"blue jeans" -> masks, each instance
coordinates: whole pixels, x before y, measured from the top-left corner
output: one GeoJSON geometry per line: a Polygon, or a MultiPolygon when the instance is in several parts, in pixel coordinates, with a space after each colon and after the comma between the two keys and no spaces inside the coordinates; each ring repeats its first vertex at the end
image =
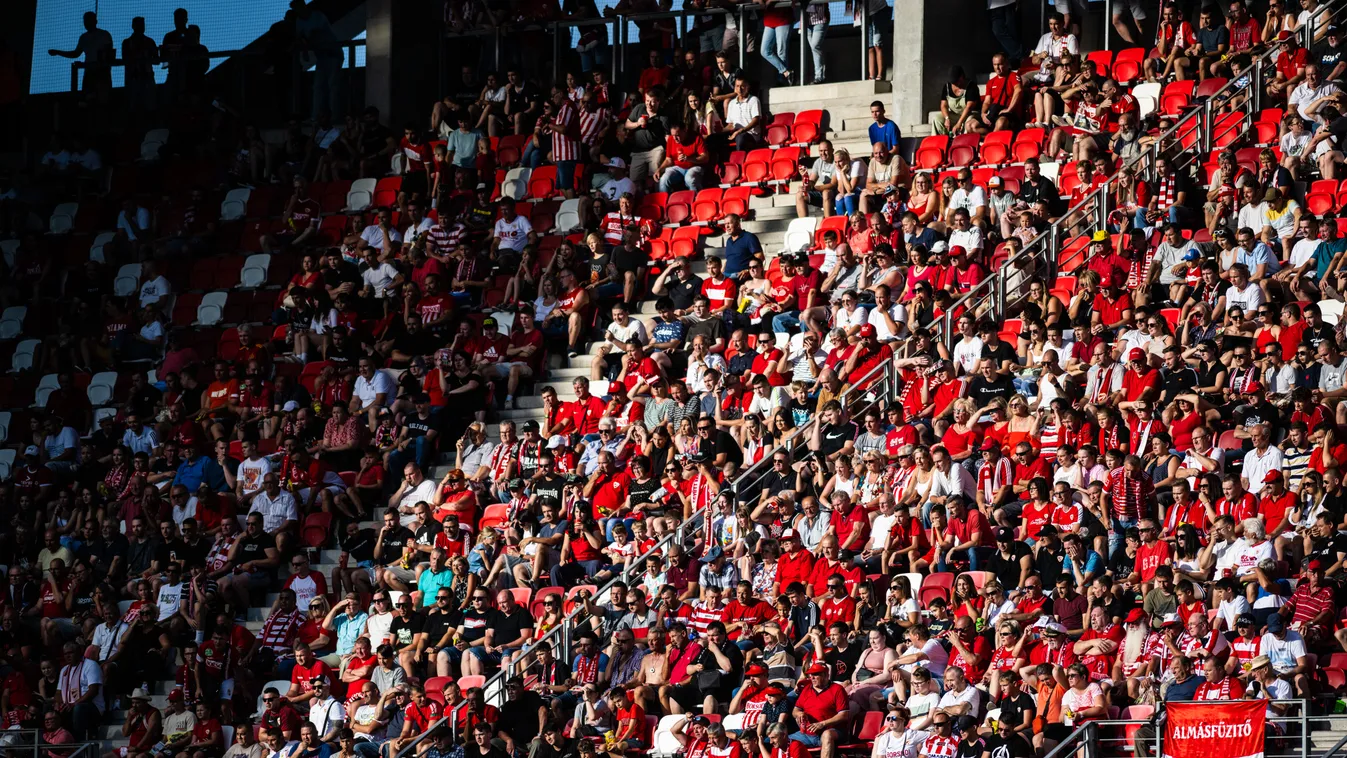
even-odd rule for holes
{"type": "Polygon", "coordinates": [[[821,737],[817,734],[812,735],[801,731],[789,735],[790,741],[798,742],[809,748],[821,746],[821,737]]]}
{"type": "Polygon", "coordinates": [[[858,208],[859,191],[848,194],[839,194],[835,199],[834,207],[835,215],[845,215],[849,216],[855,213],[858,208]]]}
{"type": "Polygon", "coordinates": [[[339,50],[326,53],[318,53],[316,62],[312,96],[312,116],[316,119],[321,112],[334,117],[339,114],[338,105],[340,98],[340,73],[342,69],[344,52],[339,50]]]}
{"type": "MultiPolygon", "coordinates": [[[[984,564],[986,560],[990,558],[990,548],[977,547],[969,549],[952,551],[954,560],[963,559],[968,560],[970,571],[980,570],[980,566],[984,564]]],[[[938,550],[936,552],[937,570],[943,572],[948,570],[944,557],[945,553],[938,550]]]]}
{"type": "Polygon", "coordinates": [[[1135,527],[1139,524],[1138,520],[1123,520],[1116,518],[1111,518],[1110,531],[1108,538],[1109,558],[1118,550],[1122,548],[1125,540],[1124,533],[1126,529],[1135,527]]]}
{"type": "Polygon", "coordinates": [[[826,37],[827,27],[823,24],[816,24],[808,28],[807,39],[813,62],[814,71],[813,80],[823,80],[826,76],[826,65],[823,48],[824,41],[826,37]]]}
{"type": "Polygon", "coordinates": [[[525,167],[532,169],[537,169],[542,165],[546,155],[544,151],[540,150],[531,139],[521,156],[521,164],[525,167]]]}
{"type": "Polygon", "coordinates": [[[789,45],[790,29],[789,25],[775,27],[764,27],[761,48],[762,57],[777,70],[778,74],[785,78],[790,69],[787,62],[789,45]]]}
{"type": "Polygon", "coordinates": [[[1013,62],[1018,62],[1025,54],[1024,48],[1019,39],[1017,27],[1017,4],[1012,4],[987,11],[990,17],[992,34],[1013,62]]]}
{"type": "Polygon", "coordinates": [[[411,445],[407,451],[393,451],[389,457],[390,470],[400,473],[409,460],[413,461],[424,470],[430,461],[432,445],[425,435],[412,439],[411,445]]]}
{"type": "Polygon", "coordinates": [[[772,318],[772,326],[775,332],[792,332],[800,330],[801,326],[800,315],[799,311],[779,313],[772,318]]]}
{"type": "Polygon", "coordinates": [[[672,193],[684,189],[698,191],[703,188],[702,176],[705,170],[700,166],[694,166],[685,169],[677,166],[670,166],[659,179],[659,192],[672,193]]]}

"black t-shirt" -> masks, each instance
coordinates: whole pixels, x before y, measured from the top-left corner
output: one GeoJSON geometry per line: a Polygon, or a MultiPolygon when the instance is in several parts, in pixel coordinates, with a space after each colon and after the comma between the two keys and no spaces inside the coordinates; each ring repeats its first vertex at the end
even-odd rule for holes
{"type": "Polygon", "coordinates": [[[540,100],[542,96],[539,90],[529,83],[524,82],[522,87],[517,89],[507,84],[506,90],[510,108],[508,112],[512,114],[525,112],[533,108],[540,100]]]}
{"type": "Polygon", "coordinates": [[[648,264],[649,258],[645,250],[639,246],[630,249],[623,245],[612,249],[612,261],[619,272],[635,272],[648,264]]]}
{"type": "Polygon", "coordinates": [[[820,431],[819,448],[820,455],[830,455],[843,449],[848,441],[852,441],[856,438],[858,431],[857,425],[849,420],[837,425],[823,425],[820,431]]]}
{"type": "Polygon", "coordinates": [[[1021,540],[1015,540],[1010,544],[1011,550],[1010,558],[1005,557],[999,549],[994,552],[988,562],[988,570],[994,574],[1001,585],[1008,592],[1020,586],[1021,571],[1020,562],[1023,556],[1033,554],[1028,546],[1021,540]]]}
{"type": "Polygon", "coordinates": [[[387,148],[391,133],[388,128],[381,124],[377,123],[371,125],[366,124],[361,134],[359,145],[362,156],[371,156],[387,148]]]}
{"type": "MultiPolygon", "coordinates": [[[[1252,406],[1241,406],[1240,410],[1234,414],[1235,423],[1248,429],[1257,424],[1263,424],[1268,426],[1275,440],[1278,428],[1281,424],[1281,414],[1275,405],[1264,401],[1252,406]]],[[[1252,440],[1244,440],[1244,447],[1247,451],[1253,447],[1252,440]]]]}
{"type": "Polygon", "coordinates": [[[649,114],[643,101],[632,108],[628,116],[629,121],[638,122],[642,116],[648,116],[646,127],[629,130],[629,144],[633,152],[643,152],[665,146],[670,119],[666,116],[659,113],[649,114]]]}
{"type": "Polygon", "coordinates": [[[495,631],[494,639],[496,644],[504,644],[518,639],[522,636],[523,630],[533,628],[534,620],[526,609],[521,606],[516,606],[513,612],[508,615],[498,610],[495,617],[492,627],[495,631]]]}
{"type": "MultiPolygon", "coordinates": [[[[696,276],[690,276],[685,280],[680,279],[676,274],[666,279],[666,288],[669,296],[674,304],[675,309],[686,311],[690,310],[697,295],[701,293],[703,280],[696,276]]],[[[685,346],[690,340],[690,335],[684,338],[685,346]]]]}
{"type": "MultiPolygon", "coordinates": [[[[421,631],[426,635],[426,645],[436,647],[449,631],[457,627],[462,622],[462,614],[455,610],[440,613],[436,609],[424,615],[421,631]]],[[[452,636],[444,644],[452,644],[452,636]]]]}
{"type": "Polygon", "coordinates": [[[1311,551],[1306,559],[1318,559],[1326,568],[1337,563],[1340,555],[1347,555],[1347,534],[1335,533],[1328,538],[1314,539],[1311,551]]]}
{"type": "Polygon", "coordinates": [[[186,545],[178,538],[170,542],[160,543],[155,552],[154,559],[162,570],[166,569],[169,563],[176,563],[185,566],[187,559],[186,545]]]}
{"type": "Polygon", "coordinates": [[[524,689],[518,699],[508,701],[499,708],[498,726],[508,733],[517,745],[526,745],[538,736],[539,719],[538,710],[546,705],[538,693],[524,689]]]}
{"type": "Polygon", "coordinates": [[[1035,571],[1040,578],[1044,587],[1054,586],[1063,569],[1064,551],[1059,541],[1053,550],[1041,546],[1033,562],[1035,571]]]}
{"type": "Polygon", "coordinates": [[[129,409],[143,419],[154,415],[154,411],[162,396],[162,392],[153,386],[147,384],[138,391],[133,390],[128,398],[129,409]]]}
{"type": "Polygon", "coordinates": [[[1175,371],[1165,368],[1160,369],[1162,388],[1162,397],[1160,405],[1168,405],[1177,395],[1190,393],[1198,386],[1199,378],[1195,370],[1187,365],[1175,371]]]}
{"type": "Polygon", "coordinates": [[[722,453],[727,454],[727,460],[732,461],[740,465],[743,463],[743,454],[742,450],[731,434],[722,430],[718,430],[715,437],[712,455],[717,456],[722,453]]]}
{"type": "Polygon", "coordinates": [[[361,278],[356,266],[343,260],[338,264],[336,268],[326,267],[321,271],[324,287],[335,288],[345,283],[351,283],[358,288],[361,283],[361,278]]]}
{"type": "Polygon", "coordinates": [[[687,324],[683,345],[689,349],[695,336],[703,334],[709,346],[713,345],[716,341],[725,337],[725,325],[723,319],[717,316],[713,316],[702,321],[687,324]]]}
{"type": "Polygon", "coordinates": [[[991,758],[1033,758],[1035,751],[1020,735],[1014,734],[1007,739],[1002,739],[999,734],[993,734],[985,739],[984,749],[990,754],[991,758]]]}
{"type": "Polygon", "coordinates": [[[608,276],[608,267],[612,260],[612,255],[606,251],[600,254],[589,258],[588,264],[591,277],[589,281],[596,281],[604,278],[608,276]]]}
{"type": "Polygon", "coordinates": [[[1018,356],[1014,348],[1010,346],[1007,342],[998,340],[998,344],[994,347],[984,344],[980,357],[983,359],[993,359],[998,371],[1006,360],[1014,364],[1018,362],[1018,356]]]}
{"type": "Polygon", "coordinates": [[[954,758],[981,758],[985,748],[985,740],[974,733],[967,733],[957,742],[954,758]]]}
{"type": "Polygon", "coordinates": [[[428,418],[423,418],[418,414],[413,414],[405,418],[403,425],[407,430],[409,437],[413,439],[427,435],[430,431],[439,431],[441,424],[437,408],[431,408],[428,418]]]}
{"type": "Polygon", "coordinates": [[[993,382],[980,375],[976,375],[967,385],[968,396],[979,408],[984,407],[995,398],[1007,400],[1016,394],[1014,383],[1012,378],[1008,376],[998,376],[993,382]]]}
{"type": "Polygon", "coordinates": [[[1050,203],[1055,203],[1059,197],[1059,190],[1053,182],[1046,177],[1040,176],[1037,181],[1021,180],[1019,198],[1026,203],[1031,204],[1039,200],[1044,200],[1050,203]]]}
{"type": "Polygon", "coordinates": [[[463,612],[462,625],[464,629],[463,639],[468,642],[474,642],[484,638],[488,628],[494,627],[496,617],[500,612],[492,608],[482,611],[473,608],[463,612]]]}
{"type": "Polygon", "coordinates": [[[416,530],[415,535],[415,543],[419,546],[433,546],[436,536],[443,531],[443,527],[441,523],[433,519],[431,519],[416,530]]]}
{"type": "Polygon", "coordinates": [[[1023,715],[1027,712],[1031,714],[1036,713],[1036,703],[1034,698],[1025,692],[1017,690],[1015,696],[1004,698],[997,704],[1001,708],[1000,720],[1015,726],[1023,724],[1023,715]]]}
{"type": "Polygon", "coordinates": [[[353,564],[373,560],[373,551],[377,538],[377,533],[372,529],[361,529],[353,535],[344,535],[340,543],[342,551],[348,553],[353,564]]]}
{"type": "Polygon", "coordinates": [[[1334,47],[1325,41],[1315,46],[1310,51],[1309,60],[1316,61],[1320,64],[1324,76],[1328,76],[1343,58],[1343,46],[1334,47]]]}
{"type": "Polygon", "coordinates": [[[643,482],[632,480],[629,484],[628,490],[630,495],[630,500],[633,504],[645,502],[652,502],[650,496],[661,487],[660,479],[652,477],[643,482]]]}
{"type": "Polygon", "coordinates": [[[396,615],[390,627],[389,635],[395,648],[400,648],[412,644],[417,634],[423,632],[424,620],[420,614],[414,612],[411,616],[405,619],[400,615],[396,615]]]}
{"type": "Polygon", "coordinates": [[[404,332],[393,340],[393,349],[409,356],[422,356],[431,355],[441,346],[441,342],[431,330],[423,328],[413,333],[404,332]]]}
{"type": "Polygon", "coordinates": [[[851,644],[844,651],[840,651],[833,647],[824,652],[823,662],[831,668],[833,681],[849,681],[858,665],[862,651],[861,645],[851,644]]]}
{"type": "Polygon", "coordinates": [[[381,558],[384,564],[391,563],[400,559],[405,547],[415,541],[415,535],[411,530],[402,526],[397,526],[383,537],[383,550],[381,558]]]}
{"type": "Polygon", "coordinates": [[[1109,558],[1107,563],[1109,571],[1116,581],[1128,576],[1135,570],[1135,554],[1129,556],[1124,548],[1120,548],[1109,558]]]}
{"type": "MultiPolygon", "coordinates": [[[[327,361],[331,363],[339,374],[356,366],[359,360],[365,353],[361,345],[353,339],[347,339],[339,346],[334,342],[329,344],[325,357],[327,361]]],[[[415,353],[415,355],[422,355],[426,353],[415,353]]]]}
{"type": "Polygon", "coordinates": [[[1302,336],[1302,343],[1314,347],[1316,351],[1319,344],[1327,340],[1335,337],[1334,330],[1332,326],[1326,323],[1320,323],[1317,327],[1307,324],[1302,336]]]}
{"type": "Polygon", "coordinates": [[[552,473],[539,478],[533,484],[533,493],[536,497],[539,504],[549,504],[560,507],[562,500],[562,495],[565,483],[565,478],[558,474],[552,473]]]}
{"type": "Polygon", "coordinates": [[[262,532],[255,536],[251,536],[245,533],[239,541],[238,563],[243,563],[248,561],[263,560],[267,557],[266,550],[276,548],[275,534],[262,532]]]}

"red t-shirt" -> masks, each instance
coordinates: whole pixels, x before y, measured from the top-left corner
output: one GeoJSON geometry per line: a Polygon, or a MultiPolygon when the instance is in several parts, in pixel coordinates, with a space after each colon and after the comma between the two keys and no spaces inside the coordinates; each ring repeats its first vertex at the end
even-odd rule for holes
{"type": "Polygon", "coordinates": [[[719,311],[735,301],[737,294],[737,285],[731,279],[723,279],[719,282],[715,282],[712,278],[708,277],[703,281],[701,291],[710,301],[710,310],[719,311]]]}
{"type": "Polygon", "coordinates": [[[618,471],[611,475],[594,489],[590,499],[593,507],[593,515],[596,520],[609,517],[625,504],[629,493],[630,477],[625,471],[618,471]]]}
{"type": "Polygon", "coordinates": [[[706,147],[701,137],[697,134],[691,144],[683,144],[671,136],[666,137],[666,156],[679,168],[687,169],[697,165],[693,159],[706,154],[706,147]]]}
{"type": "Polygon", "coordinates": [[[1135,562],[1135,569],[1140,575],[1143,582],[1147,582],[1154,578],[1156,569],[1161,565],[1169,562],[1170,556],[1169,543],[1163,540],[1157,540],[1154,545],[1143,544],[1138,547],[1135,562]]]}
{"type": "Polygon", "coordinates": [[[454,303],[451,297],[441,294],[423,296],[418,300],[415,310],[420,316],[423,322],[432,322],[452,313],[454,309],[454,303]]]}
{"type": "Polygon", "coordinates": [[[474,356],[479,355],[490,363],[497,363],[504,359],[506,351],[510,345],[510,341],[508,337],[499,334],[493,339],[484,335],[475,339],[472,344],[472,352],[474,356]]]}
{"type": "Polygon", "coordinates": [[[805,716],[805,723],[813,723],[829,719],[847,708],[847,696],[843,687],[835,682],[831,682],[821,691],[816,690],[812,685],[804,687],[799,696],[796,705],[805,716]]]}

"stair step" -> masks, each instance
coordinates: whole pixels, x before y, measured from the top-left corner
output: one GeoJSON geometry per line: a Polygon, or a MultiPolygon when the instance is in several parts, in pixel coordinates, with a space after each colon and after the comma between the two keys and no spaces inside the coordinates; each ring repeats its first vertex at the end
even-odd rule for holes
{"type": "Polygon", "coordinates": [[[789,110],[784,106],[791,103],[798,111],[815,107],[820,103],[828,103],[830,107],[832,102],[870,97],[892,92],[892,83],[887,81],[860,80],[791,87],[774,87],[767,91],[773,108],[780,111],[789,110]]]}

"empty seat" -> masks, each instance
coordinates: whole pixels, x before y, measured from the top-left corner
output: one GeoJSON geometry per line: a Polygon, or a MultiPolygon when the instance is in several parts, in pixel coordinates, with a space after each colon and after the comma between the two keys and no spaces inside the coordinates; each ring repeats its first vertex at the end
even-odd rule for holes
{"type": "Polygon", "coordinates": [[[91,260],[102,263],[106,261],[104,251],[105,246],[115,239],[115,232],[102,232],[96,235],[90,247],[89,256],[91,260]]]}
{"type": "Polygon", "coordinates": [[[1098,50],[1088,54],[1085,60],[1095,63],[1098,74],[1103,77],[1108,77],[1112,66],[1113,54],[1112,50],[1098,50]]]}
{"type": "Polygon", "coordinates": [[[1336,210],[1336,200],[1339,184],[1336,180],[1329,179],[1325,180],[1317,180],[1312,183],[1305,197],[1305,208],[1315,215],[1321,215],[1327,212],[1336,210]]]}
{"type": "Polygon", "coordinates": [[[265,284],[268,276],[271,256],[265,253],[248,255],[240,272],[240,286],[247,288],[256,288],[265,284]]]}
{"type": "Polygon", "coordinates": [[[23,327],[27,312],[27,306],[9,306],[0,315],[0,340],[14,339],[22,333],[23,327]]]}
{"type": "Polygon", "coordinates": [[[744,181],[751,182],[761,182],[766,180],[770,177],[773,152],[771,148],[761,148],[750,151],[746,157],[742,174],[744,181]]]}
{"type": "Polygon", "coordinates": [[[693,222],[704,224],[716,221],[720,216],[720,201],[722,197],[722,190],[718,187],[698,191],[693,204],[693,222]]]}
{"type": "Polygon", "coordinates": [[[731,214],[735,214],[742,218],[749,214],[752,188],[744,186],[738,186],[727,189],[720,202],[721,217],[731,214]]]}
{"type": "Polygon", "coordinates": [[[506,197],[518,201],[527,197],[530,185],[531,169],[524,167],[518,167],[510,169],[501,185],[501,197],[506,197]]]}
{"type": "Polygon", "coordinates": [[[1027,128],[1017,133],[1011,147],[1011,154],[1015,162],[1023,162],[1031,158],[1038,158],[1043,151],[1043,147],[1045,136],[1045,130],[1041,128],[1027,128]]]}
{"type": "Polygon", "coordinates": [[[11,448],[0,450],[0,480],[5,480],[9,479],[17,454],[16,450],[11,448]]]}
{"type": "Polygon", "coordinates": [[[62,234],[69,233],[74,228],[75,220],[80,204],[76,202],[68,202],[57,205],[50,217],[48,231],[53,234],[62,234]]]}
{"type": "Polygon", "coordinates": [[[1014,139],[1014,133],[1009,130],[1001,130],[992,132],[986,135],[982,142],[980,150],[980,157],[982,165],[994,166],[1008,162],[1010,158],[1010,149],[1014,139]]]}
{"type": "Polygon", "coordinates": [[[787,146],[774,151],[771,164],[771,176],[773,181],[777,183],[788,183],[798,177],[801,154],[800,148],[793,146],[787,146]]]}
{"type": "Polygon", "coordinates": [[[677,191],[670,196],[665,212],[667,222],[671,224],[679,224],[692,217],[692,207],[695,200],[696,193],[690,190],[677,191]]]}
{"type": "Polygon", "coordinates": [[[8,432],[12,416],[9,411],[0,411],[0,445],[7,441],[8,437],[8,432]]]}
{"type": "Polygon", "coordinates": [[[127,297],[136,293],[140,285],[140,275],[143,268],[140,264],[132,263],[121,266],[114,282],[114,294],[119,297],[127,297]]]}
{"type": "Polygon", "coordinates": [[[1139,109],[1139,116],[1143,118],[1159,109],[1160,98],[1162,91],[1162,85],[1157,82],[1145,82],[1134,87],[1132,93],[1134,98],[1138,101],[1139,109]]]}
{"type": "Polygon", "coordinates": [[[11,359],[11,370],[16,372],[31,369],[35,360],[36,353],[41,344],[41,340],[31,339],[19,342],[11,359]]]}
{"type": "Polygon", "coordinates": [[[1118,52],[1112,65],[1112,77],[1125,87],[1135,81],[1141,73],[1142,63],[1146,55],[1146,49],[1138,47],[1122,50],[1118,52]]]}
{"type": "Polygon", "coordinates": [[[980,135],[974,134],[963,134],[954,138],[950,144],[948,154],[948,165],[958,167],[971,166],[977,158],[980,135]]]}
{"type": "Polygon", "coordinates": [[[154,161],[159,159],[160,151],[163,146],[167,144],[170,134],[170,130],[165,128],[150,129],[142,140],[140,147],[140,160],[154,161]]]}
{"type": "Polygon", "coordinates": [[[243,219],[246,214],[251,188],[243,187],[230,190],[221,204],[220,221],[231,221],[243,219]]]}
{"type": "Polygon", "coordinates": [[[1190,104],[1193,97],[1195,84],[1193,80],[1173,81],[1164,87],[1160,100],[1160,111],[1163,116],[1174,116],[1179,114],[1190,104]]]}
{"type": "Polygon", "coordinates": [[[784,236],[783,243],[784,252],[801,252],[810,250],[813,246],[815,232],[817,228],[819,219],[815,217],[791,219],[784,236]]]}
{"type": "Polygon", "coordinates": [[[916,169],[938,169],[945,163],[946,155],[950,141],[950,137],[943,135],[935,135],[924,138],[916,150],[915,159],[916,169]]]}
{"type": "Polygon", "coordinates": [[[346,197],[346,211],[359,211],[368,209],[372,205],[377,180],[372,178],[355,179],[346,197]]]}
{"type": "Polygon", "coordinates": [[[555,216],[554,231],[563,235],[581,227],[579,213],[581,198],[572,198],[562,202],[555,216]]]}
{"type": "Polygon", "coordinates": [[[795,119],[792,130],[792,141],[798,145],[807,145],[818,141],[823,135],[822,122],[825,112],[821,110],[810,110],[797,113],[795,119]]]}
{"type": "Polygon", "coordinates": [[[557,184],[557,167],[552,165],[538,167],[530,173],[528,181],[528,191],[526,197],[539,200],[550,198],[559,191],[557,184]]]}

